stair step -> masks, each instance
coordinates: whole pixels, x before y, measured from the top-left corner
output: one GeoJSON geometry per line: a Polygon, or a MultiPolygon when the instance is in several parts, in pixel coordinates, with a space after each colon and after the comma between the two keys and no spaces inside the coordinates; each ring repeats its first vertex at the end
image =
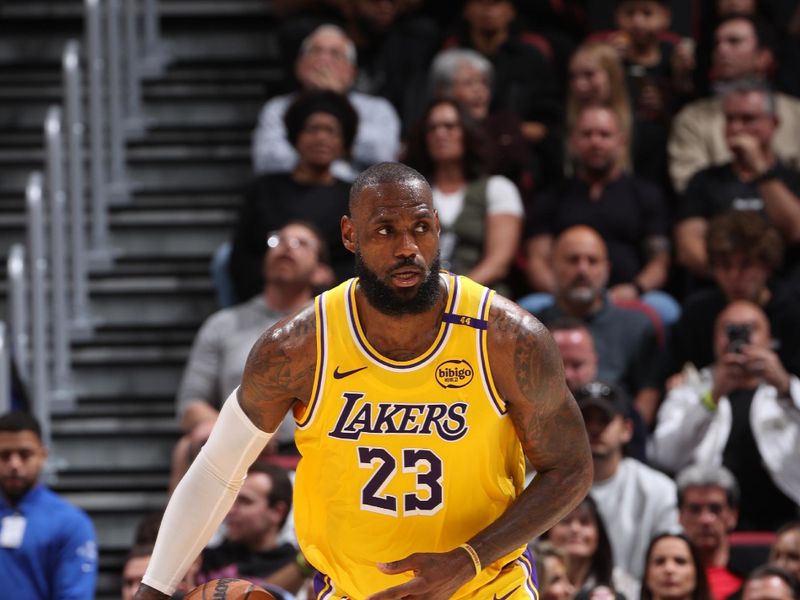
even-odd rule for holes
{"type": "MultiPolygon", "coordinates": [[[[271,4],[262,0],[228,0],[221,2],[214,0],[159,0],[159,12],[162,18],[191,17],[219,18],[231,16],[245,18],[271,15],[271,4]]],[[[82,19],[84,14],[84,4],[79,0],[6,0],[0,6],[0,18],[10,21],[14,20],[45,19],[82,19]]]]}
{"type": "Polygon", "coordinates": [[[56,482],[50,486],[59,493],[76,492],[84,492],[88,490],[105,492],[114,491],[124,492],[129,491],[146,490],[163,491],[168,487],[169,479],[169,472],[137,471],[68,471],[59,473],[56,482]]]}

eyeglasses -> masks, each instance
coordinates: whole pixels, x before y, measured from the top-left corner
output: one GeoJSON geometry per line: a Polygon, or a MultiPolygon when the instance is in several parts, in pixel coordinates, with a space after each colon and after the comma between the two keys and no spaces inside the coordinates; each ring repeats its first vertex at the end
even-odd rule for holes
{"type": "Polygon", "coordinates": [[[273,231],[268,234],[267,241],[267,246],[272,249],[276,248],[280,245],[284,245],[291,249],[300,249],[311,250],[313,245],[311,241],[302,238],[286,236],[277,231],[273,231]]]}
{"type": "Polygon", "coordinates": [[[616,398],[616,393],[610,386],[602,382],[595,381],[584,385],[575,393],[576,399],[590,398],[601,399],[611,399],[616,398]]]}

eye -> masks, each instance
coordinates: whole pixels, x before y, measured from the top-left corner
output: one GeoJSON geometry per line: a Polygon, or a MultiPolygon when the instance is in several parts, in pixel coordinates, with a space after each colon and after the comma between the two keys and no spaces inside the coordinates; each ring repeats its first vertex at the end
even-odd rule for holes
{"type": "Polygon", "coordinates": [[[384,225],[386,226],[381,226],[377,231],[378,235],[385,236],[389,235],[391,232],[391,227],[384,225]]]}
{"type": "Polygon", "coordinates": [[[415,228],[418,233],[423,233],[427,232],[430,228],[430,226],[426,223],[419,223],[415,228]]]}

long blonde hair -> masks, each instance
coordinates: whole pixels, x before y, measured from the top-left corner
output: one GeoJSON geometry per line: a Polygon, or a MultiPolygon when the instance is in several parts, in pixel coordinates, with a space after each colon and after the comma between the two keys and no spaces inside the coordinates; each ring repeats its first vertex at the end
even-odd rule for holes
{"type": "Polygon", "coordinates": [[[616,114],[622,131],[625,135],[627,142],[628,150],[625,154],[624,163],[625,168],[630,166],[630,150],[632,141],[633,121],[631,105],[627,89],[622,61],[617,50],[608,43],[600,41],[590,41],[582,44],[574,51],[570,59],[570,63],[580,54],[588,56],[591,62],[595,64],[606,73],[609,82],[610,98],[599,98],[583,104],[572,91],[571,86],[568,86],[566,120],[567,132],[571,133],[581,111],[588,104],[599,105],[606,105],[616,114]]]}

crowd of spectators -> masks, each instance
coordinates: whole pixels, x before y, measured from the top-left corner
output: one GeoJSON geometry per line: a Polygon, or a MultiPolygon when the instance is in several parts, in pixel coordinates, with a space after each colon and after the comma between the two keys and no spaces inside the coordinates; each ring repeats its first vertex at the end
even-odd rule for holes
{"type": "MultiPolygon", "coordinates": [[[[248,185],[225,267],[236,302],[264,304],[261,290],[276,286],[263,239],[298,218],[320,229],[332,259],[332,277],[316,290],[352,276],[337,232],[348,183],[365,166],[390,159],[406,162],[428,178],[441,223],[441,265],[510,296],[549,327],[564,360],[565,376],[583,414],[594,460],[595,480],[587,500],[533,544],[544,598],[617,598],[723,600],[728,597],[798,597],[800,481],[800,269],[800,99],[792,67],[800,37],[800,10],[795,2],[752,0],[698,2],[689,34],[680,35],[670,26],[673,4],[664,0],[615,0],[610,21],[596,27],[586,1],[518,2],[511,0],[465,0],[457,4],[392,0],[277,2],[287,78],[285,92],[266,101],[253,135],[254,178],[248,185]],[[744,543],[756,531],[759,543],[744,543]]],[[[301,581],[309,568],[300,554],[283,569],[285,590],[303,595],[301,581]]],[[[261,460],[292,467],[291,422],[285,436],[261,460]]],[[[201,443],[208,430],[200,427],[183,442],[201,443]]],[[[186,375],[197,367],[194,351],[186,375]]]]}
{"type": "MultiPolygon", "coordinates": [[[[790,0],[696,0],[691,35],[680,35],[671,28],[671,1],[615,0],[610,27],[595,26],[587,1],[424,0],[275,0],[274,4],[287,78],[280,94],[266,99],[252,138],[253,178],[244,185],[238,223],[213,265],[221,306],[197,334],[177,402],[184,435],[174,450],[172,488],[208,434],[221,403],[235,387],[251,344],[262,331],[320,291],[353,276],[352,259],[341,243],[338,218],[347,211],[348,184],[361,169],[378,162],[400,160],[418,169],[429,180],[442,228],[441,265],[512,297],[550,328],[563,359],[568,384],[583,415],[594,461],[594,483],[587,499],[540,538],[532,541],[543,599],[799,600],[800,596],[800,98],[796,64],[800,53],[800,4],[790,0]]],[[[184,588],[221,575],[253,579],[284,599],[303,597],[313,568],[295,546],[291,516],[291,480],[297,458],[290,419],[253,469],[217,538],[193,567],[184,588]]],[[[153,532],[139,534],[124,569],[127,596],[150,556],[153,532]]],[[[16,540],[4,517],[0,538],[0,570],[16,540]]],[[[0,505],[9,515],[23,496],[4,487],[0,505]]],[[[8,470],[15,451],[0,450],[0,468],[8,470]]]]}

